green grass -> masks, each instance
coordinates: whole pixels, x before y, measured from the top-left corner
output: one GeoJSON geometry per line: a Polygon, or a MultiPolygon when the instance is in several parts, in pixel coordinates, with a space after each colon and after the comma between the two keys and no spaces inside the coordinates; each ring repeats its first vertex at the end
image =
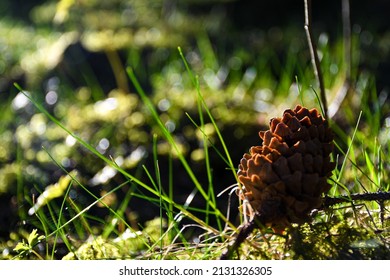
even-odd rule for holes
{"type": "MultiPolygon", "coordinates": [[[[144,239],[139,243],[140,249],[146,246],[146,258],[183,258],[185,253],[195,259],[202,258],[212,259],[217,258],[222,251],[217,247],[224,243],[224,235],[223,230],[227,224],[230,229],[235,228],[220,211],[216,205],[216,198],[212,177],[212,170],[208,156],[211,145],[205,144],[205,162],[209,184],[205,188],[199,182],[177,144],[174,138],[161,121],[155,107],[139,85],[133,72],[129,69],[129,75],[154,118],[166,140],[192,180],[195,192],[199,192],[207,203],[206,209],[194,209],[187,205],[180,205],[174,202],[174,190],[171,182],[168,194],[163,191],[157,149],[158,136],[154,136],[153,149],[154,172],[144,167],[144,171],[151,183],[142,182],[117,165],[110,159],[103,156],[93,147],[74,134],[65,127],[35,101],[31,99],[35,106],[50,119],[78,141],[82,145],[110,166],[114,168],[128,179],[127,184],[133,184],[150,194],[139,195],[146,201],[157,204],[160,208],[160,223],[153,231],[157,234],[152,241],[144,239]],[[196,246],[181,232],[192,225],[181,227],[180,221],[183,216],[189,217],[197,227],[201,228],[205,233],[212,234],[204,243],[196,246]],[[213,228],[207,223],[210,216],[216,216],[218,228],[213,228]],[[193,214],[199,211],[205,213],[205,219],[201,220],[193,214]],[[168,231],[164,230],[164,213],[167,217],[168,231]],[[163,250],[152,253],[156,246],[163,250]]],[[[333,178],[335,184],[329,194],[335,197],[339,195],[367,192],[388,191],[388,175],[384,171],[386,163],[382,161],[385,156],[375,136],[369,137],[363,132],[362,121],[363,114],[369,114],[369,121],[376,123],[377,119],[371,115],[371,111],[362,111],[357,119],[355,127],[346,133],[342,132],[343,139],[336,141],[337,150],[335,154],[339,163],[333,178]],[[346,150],[340,146],[346,146],[346,150]]],[[[99,202],[109,209],[112,215],[112,220],[116,219],[124,224],[126,229],[133,229],[123,218],[124,211],[133,194],[134,189],[130,189],[118,209],[113,209],[109,206],[104,204],[104,197],[97,197],[88,191],[75,177],[64,194],[62,205],[58,208],[48,203],[49,214],[37,211],[37,217],[41,224],[46,241],[53,237],[54,241],[50,252],[47,246],[46,253],[42,258],[53,258],[56,247],[56,240],[61,239],[71,253],[77,248],[64,232],[74,232],[82,240],[89,236],[95,236],[94,229],[88,224],[91,219],[87,214],[89,209],[99,202]],[[69,192],[74,183],[81,186],[85,192],[92,196],[96,201],[82,210],[69,197],[69,192]],[[68,220],[63,219],[62,214],[65,205],[70,206],[74,212],[74,217],[68,220]],[[74,230],[68,227],[74,223],[74,230]]],[[[327,218],[329,225],[336,215],[340,221],[349,221],[348,214],[352,210],[354,224],[350,227],[358,226],[379,229],[387,227],[380,219],[380,213],[387,210],[379,207],[377,202],[358,204],[351,202],[318,215],[317,219],[327,218]],[[367,214],[370,218],[366,219],[367,214]]],[[[205,103],[196,78],[193,77],[199,100],[198,107],[200,117],[200,124],[195,124],[203,133],[204,143],[210,143],[207,134],[203,131],[204,121],[203,110],[218,132],[219,140],[224,143],[217,125],[205,103]]],[[[258,246],[262,248],[268,243],[265,255],[257,254],[258,257],[264,257],[283,258],[283,255],[272,255],[272,250],[277,250],[284,241],[271,235],[271,239],[264,244],[258,244],[254,247],[250,247],[251,256],[255,255],[252,250],[258,246]]],[[[96,250],[106,251],[112,234],[120,235],[119,231],[114,233],[114,223],[104,227],[102,236],[104,241],[99,240],[99,245],[95,245],[96,250]]],[[[235,170],[226,145],[223,145],[224,151],[217,151],[221,158],[221,162],[228,163],[227,167],[233,171],[232,180],[234,180],[235,170]]],[[[119,252],[115,251],[107,255],[101,254],[102,258],[123,257],[133,257],[122,253],[120,247],[119,252]]],[[[168,175],[172,183],[175,175],[171,168],[168,175]]],[[[107,196],[124,186],[120,185],[106,194],[107,196]]],[[[58,167],[64,169],[57,161],[58,167]]],[[[331,124],[335,129],[337,124],[331,124]]],[[[368,123],[363,124],[369,128],[368,123]]],[[[307,232],[309,238],[311,233],[307,232]]]]}
{"type": "MultiPolygon", "coordinates": [[[[94,112],[92,104],[82,104],[88,109],[73,108],[70,103],[83,92],[74,93],[67,89],[67,101],[56,110],[49,110],[19,86],[15,85],[47,120],[47,125],[55,134],[46,136],[42,150],[48,160],[62,175],[71,174],[52,143],[57,141],[62,142],[69,137],[76,139],[70,154],[86,174],[74,175],[60,197],[51,200],[30,218],[22,206],[19,215],[21,223],[10,238],[15,249],[7,258],[55,259],[59,250],[69,258],[114,259],[217,259],[232,240],[243,217],[229,217],[228,211],[237,208],[239,203],[232,199],[226,213],[220,208],[218,193],[224,188],[216,180],[214,170],[218,164],[224,167],[231,186],[237,183],[236,168],[238,164],[231,155],[238,148],[244,152],[260,142],[248,143],[245,138],[256,134],[270,118],[280,116],[285,109],[301,102],[308,107],[321,107],[313,85],[312,70],[301,65],[296,53],[289,50],[285,64],[278,60],[277,54],[271,52],[266,59],[260,56],[253,61],[252,72],[242,69],[232,72],[232,81],[223,86],[211,89],[204,77],[211,70],[217,72],[222,60],[214,51],[206,35],[197,37],[202,67],[196,65],[199,73],[187,62],[185,53],[179,48],[177,57],[171,60],[153,81],[154,93],[145,92],[137,77],[137,68],[116,69],[116,73],[126,71],[138,95],[131,99],[138,111],[133,108],[129,115],[141,112],[145,120],[142,125],[126,127],[126,123],[132,121],[118,113],[112,122],[80,120],[82,128],[68,128],[74,126],[66,112],[68,107],[87,116],[94,112]],[[125,168],[115,155],[101,153],[96,147],[97,139],[109,135],[111,130],[120,135],[113,143],[127,138],[129,131],[136,133],[137,129],[146,131],[151,136],[142,144],[151,146],[149,156],[152,166],[141,160],[133,168],[125,168]],[[142,223],[128,211],[135,199],[141,199],[145,206],[159,208],[156,219],[142,223]],[[88,185],[88,178],[103,168],[110,168],[117,176],[99,193],[88,185]],[[197,139],[202,154],[200,164],[205,172],[200,175],[181,139],[187,136],[188,143],[197,139]],[[257,89],[269,89],[275,96],[261,99],[269,108],[260,114],[253,109],[257,89]],[[185,123],[192,129],[188,135],[181,131],[171,131],[166,125],[167,119],[185,123]],[[180,177],[188,178],[186,199],[178,201],[176,194],[180,177]],[[180,80],[184,88],[179,101],[170,80],[180,80]],[[158,102],[164,98],[173,104],[167,113],[158,107],[158,102]],[[93,209],[106,209],[106,216],[90,214],[93,209]],[[236,127],[232,136],[226,134],[224,130],[229,125],[236,127]],[[280,81],[275,81],[271,75],[275,69],[280,73],[280,81]],[[234,146],[231,138],[238,137],[241,147],[234,146]],[[194,205],[195,198],[203,202],[204,208],[194,205]],[[160,151],[161,144],[168,145],[165,154],[160,151]],[[179,163],[183,173],[178,173],[175,169],[179,163]],[[260,116],[264,123],[260,124],[254,115],[260,116]],[[103,131],[98,128],[108,123],[108,128],[103,131]],[[93,159],[89,162],[83,162],[88,157],[93,159]],[[108,199],[116,195],[113,203],[108,199]],[[196,139],[194,130],[200,132],[196,139]],[[90,128],[92,136],[86,135],[90,128]],[[22,221],[30,223],[27,228],[22,221]]],[[[389,258],[389,201],[348,201],[315,213],[312,223],[292,227],[286,235],[278,235],[269,230],[254,232],[240,250],[241,259],[378,258],[389,258]]],[[[389,190],[388,138],[379,137],[386,128],[383,120],[389,112],[388,106],[379,99],[373,79],[363,74],[355,77],[356,86],[352,96],[360,102],[347,100],[342,109],[342,119],[329,121],[336,135],[334,156],[337,166],[331,179],[333,186],[328,195],[332,197],[389,190]]],[[[16,175],[17,205],[31,207],[36,201],[20,171],[16,175]]],[[[334,52],[329,45],[319,46],[324,54],[323,67],[329,68],[332,63],[342,69],[340,46],[334,52]]],[[[326,83],[330,99],[343,77],[343,72],[334,74],[324,70],[326,83]]],[[[85,78],[92,89],[91,95],[96,103],[101,97],[101,88],[93,76],[85,78]]],[[[17,150],[16,162],[22,165],[30,160],[28,149],[21,145],[17,150]]],[[[49,183],[42,179],[41,184],[34,184],[37,197],[49,183]]],[[[224,192],[222,196],[236,196],[232,193],[224,192]]],[[[130,61],[139,58],[133,52],[130,61]]],[[[12,119],[7,112],[5,121],[12,119]]]]}
{"type": "MultiPolygon", "coordinates": [[[[216,195],[213,189],[212,178],[212,173],[208,157],[208,145],[204,146],[206,157],[207,174],[209,183],[206,189],[200,184],[174,138],[161,121],[154,105],[143,91],[131,69],[129,67],[128,72],[143,101],[146,105],[160,129],[162,134],[170,145],[174,154],[178,157],[195,186],[194,190],[202,195],[207,205],[206,209],[190,208],[191,200],[183,206],[173,201],[174,189],[170,186],[168,195],[162,190],[157,151],[157,136],[154,136],[153,154],[155,174],[155,178],[150,171],[144,167],[145,172],[150,181],[150,185],[141,181],[121,168],[112,160],[102,155],[92,146],[67,128],[28,94],[24,94],[37,108],[40,112],[44,114],[55,124],[75,139],[81,145],[108,165],[121,173],[128,179],[127,183],[137,185],[150,194],[137,195],[146,201],[158,204],[160,208],[159,238],[151,244],[143,243],[150,251],[156,246],[164,247],[163,240],[167,235],[176,240],[178,235],[179,239],[184,245],[189,244],[179,229],[179,223],[183,216],[189,218],[207,233],[219,237],[226,224],[234,227],[216,206],[216,195]],[[168,219],[168,231],[163,234],[163,211],[168,219]],[[217,220],[218,229],[214,228],[207,223],[211,215],[217,220]],[[205,214],[205,221],[200,219],[192,213],[201,212],[205,214]]],[[[59,237],[66,245],[69,251],[74,251],[70,241],[65,233],[75,231],[80,239],[85,239],[85,233],[91,236],[95,235],[89,223],[88,210],[96,204],[101,203],[109,210],[114,218],[125,224],[126,229],[133,229],[123,218],[123,212],[132,195],[132,189],[127,193],[118,210],[113,209],[104,203],[104,197],[97,197],[75,177],[72,176],[72,182],[63,195],[63,200],[59,209],[51,209],[51,203],[46,204],[49,210],[49,218],[39,209],[36,215],[45,234],[44,235],[47,241],[53,236],[56,241],[59,237]],[[69,192],[74,182],[96,201],[81,210],[69,196],[69,192]],[[68,220],[63,220],[62,213],[65,205],[72,208],[75,216],[68,220]],[[73,223],[74,229],[68,227],[73,223]]],[[[199,97],[198,106],[201,118],[200,130],[204,125],[202,107],[204,103],[198,86],[197,86],[199,97]]],[[[103,228],[103,238],[108,238],[113,230],[113,225],[103,228]]],[[[213,122],[221,140],[224,141],[207,107],[206,112],[213,122]]],[[[51,256],[46,249],[46,258],[53,258],[56,247],[56,242],[54,242],[51,256]]],[[[226,145],[224,145],[226,156],[230,162],[230,167],[235,174],[234,168],[227,150],[226,145]]],[[[49,154],[50,158],[66,173],[66,169],[49,154]]],[[[124,186],[120,185],[104,195],[108,196],[124,186]]],[[[208,143],[208,136],[204,134],[204,142],[208,143]]],[[[15,85],[20,91],[25,92],[19,86],[15,85]]],[[[173,175],[173,172],[169,172],[170,179],[173,175]]]]}

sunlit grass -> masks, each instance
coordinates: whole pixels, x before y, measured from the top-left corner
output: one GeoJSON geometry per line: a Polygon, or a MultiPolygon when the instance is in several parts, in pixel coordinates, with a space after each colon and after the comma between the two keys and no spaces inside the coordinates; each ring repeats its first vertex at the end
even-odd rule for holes
{"type": "MultiPolygon", "coordinates": [[[[201,135],[202,163],[205,167],[205,174],[198,175],[178,142],[176,135],[166,126],[151,93],[145,92],[137,78],[137,70],[130,67],[126,69],[129,77],[151,121],[147,125],[153,127],[150,159],[153,163],[152,167],[141,164],[134,170],[130,171],[123,168],[110,156],[102,154],[92,143],[85,141],[81,135],[68,128],[65,122],[59,119],[19,86],[15,85],[40,112],[104,165],[113,169],[125,179],[123,183],[115,183],[109,191],[99,197],[93,193],[85,182],[74,177],[58,203],[50,201],[45,208],[37,211],[33,225],[38,228],[45,237],[45,246],[41,258],[54,259],[61,242],[67,251],[79,257],[84,254],[77,251],[84,246],[96,246],[100,258],[171,259],[217,259],[222,251],[233,239],[238,226],[236,217],[230,217],[218,207],[217,187],[214,176],[211,155],[216,154],[220,163],[229,171],[231,184],[237,184],[236,168],[239,163],[232,160],[231,151],[238,148],[230,146],[221,126],[221,120],[213,116],[213,109],[208,104],[212,84],[205,83],[205,72],[195,73],[182,51],[179,47],[180,66],[173,66],[166,71],[183,70],[178,73],[186,83],[185,98],[193,98],[196,102],[194,108],[189,112],[180,107],[181,118],[186,118],[201,135]],[[140,224],[137,219],[131,220],[125,213],[133,198],[143,199],[145,207],[158,206],[157,222],[150,226],[140,224]],[[174,170],[173,161],[178,159],[192,185],[184,203],[175,201],[175,180],[180,175],[174,170]],[[168,173],[162,173],[158,142],[168,143],[168,173]],[[86,205],[72,198],[71,192],[75,188],[93,201],[86,205]],[[108,210],[109,216],[105,218],[89,214],[89,210],[99,205],[108,210]],[[105,198],[125,189],[115,206],[108,205],[105,198]],[[204,202],[205,208],[196,207],[191,204],[196,196],[204,202]],[[206,129],[210,124],[217,137],[213,140],[206,129]],[[125,236],[132,236],[120,241],[114,241],[125,236]],[[163,185],[164,180],[168,182],[167,186],[163,185]]],[[[330,119],[330,124],[336,134],[334,158],[338,165],[332,177],[333,186],[328,195],[332,197],[389,190],[389,166],[386,160],[389,146],[379,140],[379,134],[383,128],[383,119],[388,108],[378,99],[374,82],[363,75],[356,80],[356,97],[360,102],[341,107],[343,124],[330,119]]],[[[350,228],[366,229],[368,234],[355,235],[364,241],[370,238],[379,238],[387,248],[389,243],[388,230],[389,226],[384,217],[389,217],[388,202],[364,201],[356,202],[348,199],[345,203],[320,210],[313,218],[314,223],[291,229],[291,235],[279,236],[270,231],[254,233],[242,249],[240,258],[295,258],[294,250],[306,243],[305,239],[320,242],[319,236],[337,237],[347,223],[350,228]],[[376,237],[375,232],[385,233],[376,237]],[[296,248],[287,245],[295,243],[296,248]]],[[[224,94],[217,105],[226,106],[226,100],[237,98],[244,103],[249,100],[253,102],[257,87],[264,85],[276,96],[266,100],[272,110],[263,114],[253,110],[253,104],[244,104],[255,120],[258,113],[266,123],[269,117],[280,116],[283,109],[301,102],[308,106],[321,107],[310,79],[311,70],[300,65],[295,53],[290,51],[285,65],[280,64],[275,53],[266,59],[259,58],[254,61],[256,67],[235,73],[236,83],[214,89],[219,94],[224,94]],[[275,68],[281,70],[280,81],[272,81],[272,70],[267,63],[268,58],[272,60],[275,68]]],[[[209,38],[201,37],[197,43],[207,72],[220,70],[217,55],[210,46],[209,38]]],[[[18,176],[17,203],[33,205],[36,201],[30,197],[22,176],[18,176]]],[[[333,62],[326,44],[321,49],[324,53],[324,67],[331,67],[332,63],[343,69],[337,57],[333,62]]],[[[331,74],[324,76],[328,88],[336,87],[343,73],[331,74]]],[[[322,250],[326,248],[337,251],[336,245],[329,242],[318,252],[307,252],[313,257],[332,258],[322,250]]],[[[62,158],[57,158],[44,148],[51,160],[65,176],[69,172],[61,163],[62,158]]],[[[93,99],[99,99],[102,95],[100,86],[96,84],[93,99]]],[[[88,77],[89,84],[97,83],[93,77],[88,77]]],[[[24,212],[20,214],[21,220],[29,219],[24,212]]],[[[37,192],[42,193],[42,186],[35,186],[37,192]]],[[[343,244],[342,235],[336,244],[343,244]]],[[[236,208],[240,205],[232,204],[227,207],[236,208]]],[[[24,160],[20,152],[18,161],[24,160]]],[[[250,146],[239,149],[248,150],[250,146]]]]}
{"type": "MultiPolygon", "coordinates": [[[[202,194],[208,206],[204,209],[197,209],[189,207],[193,198],[190,194],[188,202],[184,205],[179,205],[173,201],[174,191],[171,186],[169,190],[169,196],[162,191],[159,169],[156,140],[154,145],[155,179],[147,169],[144,170],[150,179],[151,185],[140,181],[135,177],[122,169],[111,160],[103,156],[93,147],[78,136],[70,131],[59,121],[29,95],[25,94],[33,104],[53,122],[79,142],[83,146],[113,168],[117,169],[121,173],[128,177],[129,181],[141,186],[150,193],[154,194],[155,197],[138,195],[150,203],[157,203],[160,208],[160,233],[161,237],[157,244],[162,248],[163,244],[163,211],[167,214],[169,223],[169,230],[175,229],[180,236],[183,244],[189,243],[182,236],[178,225],[183,216],[189,217],[193,221],[206,232],[212,233],[217,236],[226,223],[230,223],[227,219],[216,206],[216,197],[213,188],[211,170],[209,163],[207,163],[210,183],[206,192],[203,188],[193,173],[189,164],[183,156],[174,139],[167,129],[162,123],[153,105],[140,87],[134,75],[129,71],[130,76],[140,92],[141,96],[151,112],[154,116],[157,123],[159,123],[163,134],[173,148],[175,154],[181,161],[193,181],[197,191],[202,194]],[[212,228],[208,223],[208,218],[211,215],[216,217],[219,230],[212,228]],[[206,218],[205,221],[199,219],[190,211],[201,212],[205,213],[206,218]],[[176,215],[172,215],[173,207],[181,211],[176,215]]],[[[132,196],[132,192],[128,192],[118,211],[112,209],[104,203],[104,197],[97,197],[93,194],[80,182],[73,176],[74,183],[81,187],[86,193],[94,198],[95,202],[81,210],[77,205],[69,196],[70,185],[64,195],[64,199],[59,209],[57,208],[52,211],[51,203],[47,204],[50,214],[48,218],[41,211],[37,210],[37,216],[47,239],[54,235],[56,241],[59,236],[71,252],[72,247],[68,238],[64,233],[71,223],[75,223],[75,229],[69,231],[77,233],[79,239],[85,239],[84,233],[94,236],[94,231],[89,225],[87,211],[97,203],[101,203],[110,210],[114,217],[120,220],[126,225],[126,228],[131,228],[123,219],[123,213],[127,203],[132,196]],[[66,221],[62,220],[62,213],[65,205],[73,210],[75,214],[72,218],[66,221]]],[[[111,233],[113,229],[113,225],[108,225],[104,230],[103,236],[107,238],[111,233]]],[[[107,196],[123,186],[118,186],[105,195],[107,196]]],[[[66,171],[51,155],[49,155],[58,166],[66,171]]],[[[52,251],[54,253],[56,244],[54,243],[52,251]]],[[[21,92],[25,92],[17,85],[16,85],[21,92]]],[[[149,249],[155,246],[148,244],[149,249]]],[[[173,177],[173,172],[170,172],[169,176],[173,177]]],[[[205,134],[205,141],[207,144],[208,141],[205,134]]],[[[206,155],[206,161],[210,160],[206,155]]],[[[49,257],[48,251],[46,256],[49,257]]]]}

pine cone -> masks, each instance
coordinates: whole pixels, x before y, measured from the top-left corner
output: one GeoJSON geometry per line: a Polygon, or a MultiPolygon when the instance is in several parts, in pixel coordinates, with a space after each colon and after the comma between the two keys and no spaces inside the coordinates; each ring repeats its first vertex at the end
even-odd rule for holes
{"type": "Polygon", "coordinates": [[[333,148],[333,134],[327,123],[315,108],[310,110],[298,105],[294,110],[289,109],[285,111],[282,118],[274,118],[270,120],[270,129],[266,131],[260,131],[259,135],[263,142],[262,146],[251,147],[249,154],[245,154],[240,163],[238,173],[238,178],[242,186],[238,194],[241,200],[249,202],[249,205],[244,203],[244,213],[252,217],[257,213],[261,215],[263,223],[277,230],[283,230],[292,223],[302,223],[308,220],[309,214],[312,210],[319,207],[322,202],[322,194],[327,192],[331,187],[327,180],[335,166],[329,156],[333,148]]]}

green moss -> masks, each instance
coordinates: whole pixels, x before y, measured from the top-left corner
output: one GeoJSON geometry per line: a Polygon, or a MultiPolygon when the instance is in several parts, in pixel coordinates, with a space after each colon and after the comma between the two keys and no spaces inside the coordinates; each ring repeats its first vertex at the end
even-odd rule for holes
{"type": "Polygon", "coordinates": [[[161,229],[166,227],[166,221],[157,218],[150,221],[146,222],[146,226],[141,233],[141,231],[135,231],[128,228],[122,234],[115,238],[103,238],[102,236],[92,237],[79,247],[76,251],[68,253],[63,259],[68,260],[76,259],[83,260],[112,259],[125,259],[139,257],[145,252],[151,250],[155,246],[160,244],[159,241],[162,233],[161,229]]]}
{"type": "Polygon", "coordinates": [[[288,247],[293,259],[390,259],[390,250],[388,238],[386,243],[384,235],[376,233],[368,227],[352,225],[344,221],[337,223],[327,222],[312,224],[306,224],[292,229],[288,247]]]}
{"type": "Polygon", "coordinates": [[[62,260],[86,260],[109,259],[115,259],[120,258],[119,249],[115,246],[101,237],[100,236],[95,238],[91,241],[89,241],[80,246],[77,251],[67,254],[62,260]]]}
{"type": "Polygon", "coordinates": [[[3,166],[0,170],[0,194],[5,193],[7,193],[14,189],[14,188],[16,184],[17,178],[20,173],[21,169],[19,164],[15,163],[11,163],[13,164],[7,164],[3,166]]]}

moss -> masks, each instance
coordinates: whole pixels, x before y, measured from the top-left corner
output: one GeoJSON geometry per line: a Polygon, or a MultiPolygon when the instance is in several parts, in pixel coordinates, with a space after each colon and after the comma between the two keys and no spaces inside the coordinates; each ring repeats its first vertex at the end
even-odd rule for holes
{"type": "Polygon", "coordinates": [[[62,258],[65,260],[86,260],[109,259],[125,259],[139,257],[147,251],[153,251],[155,246],[160,245],[159,241],[162,233],[160,230],[166,228],[166,221],[159,218],[156,218],[145,223],[145,227],[142,232],[140,231],[135,231],[129,228],[124,231],[121,235],[116,238],[104,238],[101,236],[91,237],[75,251],[69,253],[62,258]]]}
{"type": "Polygon", "coordinates": [[[313,224],[305,224],[299,227],[291,229],[291,237],[288,246],[293,259],[390,259],[389,243],[385,241],[382,235],[377,233],[366,227],[353,225],[348,224],[345,220],[337,223],[328,222],[324,222],[313,224]]]}
{"type": "Polygon", "coordinates": [[[16,163],[11,163],[13,164],[7,164],[3,166],[0,170],[0,194],[9,192],[15,184],[17,179],[18,174],[20,174],[20,165],[16,163]]]}
{"type": "Polygon", "coordinates": [[[120,258],[120,252],[118,248],[106,240],[105,240],[100,236],[95,238],[91,241],[89,241],[80,246],[80,248],[76,251],[68,254],[62,259],[67,260],[86,260],[109,259],[115,259],[120,258]]]}

